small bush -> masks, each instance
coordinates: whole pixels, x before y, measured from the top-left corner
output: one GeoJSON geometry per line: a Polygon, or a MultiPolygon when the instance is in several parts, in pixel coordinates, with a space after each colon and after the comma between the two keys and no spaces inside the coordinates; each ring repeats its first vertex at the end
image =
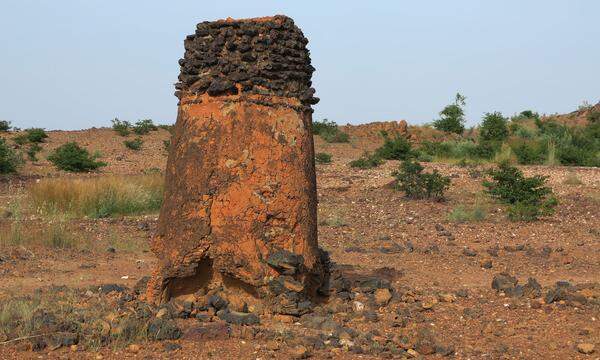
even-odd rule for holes
{"type": "Polygon", "coordinates": [[[16,172],[18,167],[22,162],[19,156],[15,152],[14,150],[9,147],[4,139],[0,139],[0,174],[8,174],[16,172]]]}
{"type": "Polygon", "coordinates": [[[39,143],[44,142],[44,140],[49,137],[48,136],[45,130],[41,128],[31,128],[26,130],[26,132],[27,140],[32,143],[39,143]]]}
{"type": "Polygon", "coordinates": [[[330,132],[335,132],[338,128],[337,124],[336,123],[332,121],[328,121],[328,119],[324,119],[321,121],[313,121],[312,125],[312,129],[313,135],[322,135],[323,133],[330,132]]]}
{"type": "Polygon", "coordinates": [[[171,144],[171,140],[163,140],[163,149],[168,152],[170,151],[171,144]]]}
{"type": "Polygon", "coordinates": [[[553,196],[551,188],[544,186],[548,177],[541,176],[525,177],[520,170],[505,163],[499,165],[498,169],[489,171],[489,175],[492,177],[492,181],[484,181],[483,185],[490,196],[504,203],[509,205],[509,217],[513,220],[522,220],[529,221],[537,219],[539,216],[552,214],[557,202],[553,196]]]}
{"type": "Polygon", "coordinates": [[[587,118],[590,123],[600,123],[600,111],[599,111],[595,110],[597,111],[592,111],[588,114],[587,118]]]}
{"type": "Polygon", "coordinates": [[[326,142],[331,143],[345,143],[349,142],[349,135],[341,131],[336,123],[332,121],[331,122],[326,119],[320,122],[313,122],[312,126],[313,134],[321,136],[326,142]]]}
{"type": "Polygon", "coordinates": [[[376,155],[366,152],[358,159],[354,160],[349,163],[349,166],[354,168],[367,169],[374,168],[384,163],[384,161],[376,155]]]}
{"type": "Polygon", "coordinates": [[[411,145],[409,141],[403,137],[397,136],[393,139],[389,138],[386,133],[384,135],[384,143],[382,146],[375,150],[375,155],[381,159],[390,160],[405,160],[414,156],[411,145]]]}
{"type": "Polygon", "coordinates": [[[172,134],[174,130],[174,125],[170,125],[160,124],[162,125],[158,125],[158,129],[159,128],[166,130],[172,134]]]}
{"type": "Polygon", "coordinates": [[[132,150],[137,151],[141,149],[143,144],[143,139],[142,141],[141,137],[137,137],[136,139],[132,140],[128,140],[124,141],[124,145],[128,148],[132,150]]]}
{"type": "Polygon", "coordinates": [[[546,157],[548,151],[547,142],[533,141],[527,141],[525,142],[517,142],[511,146],[512,151],[515,155],[519,164],[529,165],[532,164],[542,164],[546,157]]]}
{"type": "Polygon", "coordinates": [[[328,153],[317,153],[315,156],[315,160],[317,164],[328,164],[332,162],[332,155],[328,153]]]}
{"type": "Polygon", "coordinates": [[[133,132],[138,135],[143,135],[147,134],[152,131],[156,131],[158,128],[153,122],[151,119],[143,119],[145,120],[140,120],[136,122],[134,127],[133,128],[133,132]]]}
{"type": "Polygon", "coordinates": [[[14,137],[13,140],[15,143],[16,144],[20,146],[24,145],[28,143],[28,138],[26,133],[22,133],[24,134],[20,134],[14,137]]]}
{"type": "Polygon", "coordinates": [[[502,142],[508,137],[509,133],[507,125],[507,119],[499,112],[495,112],[493,113],[486,113],[482,122],[480,129],[480,139],[483,141],[495,141],[502,142]]]}
{"type": "Polygon", "coordinates": [[[97,156],[91,156],[87,150],[81,147],[75,142],[69,142],[57,148],[47,159],[54,164],[59,169],[71,172],[85,172],[95,170],[106,165],[106,163],[96,161],[97,156]]]}
{"type": "Polygon", "coordinates": [[[117,118],[116,118],[111,121],[112,123],[112,129],[120,135],[125,136],[129,135],[130,131],[131,125],[132,124],[127,121],[122,121],[117,118]]]}
{"type": "Polygon", "coordinates": [[[445,107],[440,113],[440,119],[434,121],[434,127],[439,130],[458,134],[462,134],[464,131],[464,124],[465,122],[463,106],[465,105],[466,98],[457,92],[455,99],[455,102],[445,107]]]}
{"type": "Polygon", "coordinates": [[[534,119],[539,118],[539,114],[536,112],[531,111],[533,110],[525,110],[520,113],[520,116],[524,118],[530,119],[534,119]]]}
{"type": "Polygon", "coordinates": [[[38,160],[37,158],[37,154],[42,150],[42,147],[37,143],[31,143],[28,148],[27,151],[27,153],[29,160],[34,162],[38,160]]]}
{"type": "Polygon", "coordinates": [[[436,170],[431,173],[423,173],[424,168],[417,162],[413,160],[406,160],[401,163],[399,170],[393,172],[392,174],[396,179],[396,189],[404,192],[408,198],[416,199],[431,198],[438,200],[444,199],[444,193],[449,187],[451,178],[443,176],[436,170]]]}
{"type": "Polygon", "coordinates": [[[10,130],[11,128],[10,122],[5,120],[0,120],[0,132],[6,132],[10,130]]]}

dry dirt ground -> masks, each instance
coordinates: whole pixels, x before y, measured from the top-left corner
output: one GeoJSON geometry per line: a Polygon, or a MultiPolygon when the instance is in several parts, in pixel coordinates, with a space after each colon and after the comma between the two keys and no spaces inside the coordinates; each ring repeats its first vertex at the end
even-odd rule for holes
{"type": "MultiPolygon", "coordinates": [[[[436,168],[453,179],[446,202],[410,201],[389,185],[398,162],[390,161],[375,170],[355,170],[346,163],[378,145],[374,140],[355,139],[349,144],[328,144],[316,137],[317,152],[333,153],[333,164],[317,166],[319,206],[319,244],[330,253],[335,281],[342,282],[327,303],[320,304],[314,314],[300,318],[261,316],[260,324],[249,327],[187,319],[175,319],[184,334],[179,340],[142,342],[131,348],[111,346],[88,349],[81,347],[47,347],[37,352],[29,340],[0,345],[0,358],[181,359],[213,358],[218,359],[324,358],[351,359],[446,357],[460,359],[600,359],[600,168],[524,167],[525,173],[546,175],[560,202],[556,214],[533,223],[510,222],[502,208],[482,195],[480,171],[487,166],[467,168],[445,164],[428,164],[427,169],[436,168]],[[492,280],[500,273],[508,273],[524,284],[532,277],[542,288],[527,286],[523,296],[492,290],[492,280]],[[453,222],[447,216],[455,207],[477,204],[487,211],[482,221],[453,222]],[[582,184],[568,185],[564,181],[574,174],[582,184]],[[584,355],[583,343],[596,347],[584,355]],[[393,297],[384,302],[388,290],[393,297]]],[[[44,248],[0,248],[0,301],[63,285],[78,292],[80,306],[99,302],[117,308],[124,303],[121,291],[98,291],[102,284],[120,284],[130,289],[152,270],[155,260],[146,247],[156,224],[156,215],[110,219],[76,221],[76,226],[101,247],[79,250],[51,250],[44,248]],[[115,251],[104,250],[111,243],[115,251]]],[[[109,165],[102,174],[137,174],[152,168],[164,169],[166,157],[162,142],[170,137],[164,129],[146,136],[143,151],[137,153],[124,148],[121,138],[108,129],[94,129],[78,132],[52,132],[44,152],[72,139],[101,152],[109,165]]],[[[7,203],[40,176],[66,176],[42,162],[27,165],[22,176],[1,180],[0,201],[7,203]]]]}

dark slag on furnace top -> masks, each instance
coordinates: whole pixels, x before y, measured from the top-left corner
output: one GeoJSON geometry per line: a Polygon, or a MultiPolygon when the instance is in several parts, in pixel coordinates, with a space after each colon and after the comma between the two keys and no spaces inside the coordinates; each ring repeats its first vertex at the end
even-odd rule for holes
{"type": "Polygon", "coordinates": [[[291,18],[280,15],[265,19],[227,20],[198,23],[195,35],[189,35],[184,42],[185,50],[184,58],[179,60],[181,71],[175,94],[180,99],[187,95],[198,95],[206,93],[211,96],[230,95],[238,94],[237,84],[241,85],[242,93],[279,96],[299,99],[306,110],[311,111],[309,106],[315,104],[320,100],[314,96],[315,91],[312,87],[311,76],[315,69],[311,64],[309,52],[306,48],[307,40],[291,18]]]}

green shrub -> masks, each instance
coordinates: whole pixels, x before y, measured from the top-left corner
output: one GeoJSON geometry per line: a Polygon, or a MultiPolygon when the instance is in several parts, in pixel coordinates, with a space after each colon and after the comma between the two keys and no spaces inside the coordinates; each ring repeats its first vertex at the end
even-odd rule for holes
{"type": "Polygon", "coordinates": [[[28,144],[28,138],[26,133],[22,133],[14,137],[13,140],[15,143],[16,144],[21,146],[26,144],[27,142],[28,144]]]}
{"type": "Polygon", "coordinates": [[[312,123],[313,134],[321,136],[326,142],[331,143],[345,143],[349,142],[349,135],[341,131],[338,126],[335,122],[325,119],[321,122],[317,121],[312,123]]]}
{"type": "Polygon", "coordinates": [[[6,132],[10,130],[11,128],[10,122],[5,120],[0,120],[0,132],[6,132]]]}
{"type": "Polygon", "coordinates": [[[354,168],[367,169],[374,168],[384,163],[384,161],[380,158],[374,154],[366,152],[358,159],[354,160],[349,163],[349,166],[354,168]]]}
{"type": "Polygon", "coordinates": [[[133,128],[133,132],[138,135],[143,135],[147,134],[152,131],[156,131],[158,128],[153,122],[151,119],[143,119],[145,120],[140,120],[136,122],[134,127],[133,128]]]}
{"type": "Polygon", "coordinates": [[[174,130],[174,125],[170,125],[162,124],[157,127],[166,130],[172,134],[174,130]]]}
{"type": "Polygon", "coordinates": [[[168,140],[163,140],[163,149],[168,152],[170,149],[171,145],[171,141],[170,139],[168,140]]]}
{"type": "Polygon", "coordinates": [[[37,161],[37,155],[42,149],[42,147],[37,143],[31,143],[28,148],[27,150],[27,154],[30,161],[37,161]]]}
{"type": "Polygon", "coordinates": [[[600,111],[594,110],[596,111],[592,111],[588,114],[587,118],[590,123],[600,123],[600,111]]]}
{"type": "Polygon", "coordinates": [[[397,135],[394,139],[389,138],[387,134],[384,134],[384,143],[382,146],[375,150],[375,155],[381,159],[390,160],[405,160],[409,158],[414,156],[411,145],[409,141],[403,137],[397,135]]]}
{"type": "Polygon", "coordinates": [[[108,165],[105,163],[96,161],[97,156],[91,156],[87,150],[81,147],[75,142],[68,142],[54,150],[48,159],[51,162],[59,169],[71,172],[85,172],[98,169],[99,168],[108,165]]]}
{"type": "Polygon", "coordinates": [[[10,148],[4,139],[0,139],[0,174],[7,174],[16,172],[18,167],[22,162],[19,156],[15,152],[14,150],[10,148]]]}
{"type": "Polygon", "coordinates": [[[328,153],[318,153],[315,155],[315,159],[316,163],[321,164],[328,164],[332,162],[332,155],[328,153]]]}
{"type": "Polygon", "coordinates": [[[548,150],[547,142],[543,141],[527,141],[525,142],[517,142],[512,145],[511,148],[516,157],[519,164],[529,165],[532,164],[542,164],[546,158],[548,150]]]}
{"type": "Polygon", "coordinates": [[[527,119],[539,119],[539,114],[536,112],[531,111],[533,110],[523,110],[519,115],[519,117],[527,119]]]}
{"type": "Polygon", "coordinates": [[[475,143],[469,140],[465,140],[461,141],[455,141],[435,142],[423,141],[419,150],[420,151],[432,156],[444,159],[461,159],[465,158],[472,159],[484,159],[488,160],[493,157],[497,149],[497,144],[490,142],[485,142],[475,143]]]}
{"type": "Polygon", "coordinates": [[[137,151],[141,149],[143,144],[143,139],[142,141],[141,137],[137,137],[136,139],[132,140],[126,140],[124,141],[124,145],[128,148],[132,150],[137,151]]]}
{"type": "Polygon", "coordinates": [[[44,129],[40,128],[31,128],[26,130],[26,132],[27,140],[32,143],[39,143],[44,142],[44,141],[48,136],[44,129]]]}
{"type": "Polygon", "coordinates": [[[529,221],[537,219],[539,216],[552,214],[557,203],[550,188],[545,186],[547,177],[537,175],[532,177],[525,177],[520,170],[503,162],[497,169],[489,171],[492,181],[484,181],[483,185],[490,196],[509,206],[508,212],[510,220],[522,220],[529,221]]]}
{"type": "Polygon", "coordinates": [[[117,118],[116,118],[111,121],[112,123],[112,129],[116,132],[121,136],[125,136],[129,135],[130,131],[131,125],[132,124],[127,121],[122,121],[117,118]]]}
{"type": "Polygon", "coordinates": [[[312,129],[313,135],[322,135],[323,133],[330,132],[335,132],[338,128],[337,124],[336,123],[332,121],[328,121],[328,119],[324,119],[321,121],[313,121],[312,124],[312,129]]]}
{"type": "Polygon", "coordinates": [[[450,178],[443,176],[436,170],[431,173],[423,173],[424,168],[417,162],[413,160],[405,160],[400,165],[399,169],[391,174],[396,178],[396,189],[404,192],[408,198],[416,199],[431,198],[441,201],[444,197],[444,193],[448,188],[450,184],[450,178]]]}
{"type": "Polygon", "coordinates": [[[464,130],[464,124],[465,122],[463,106],[464,107],[466,98],[457,92],[454,103],[446,106],[440,113],[440,119],[434,121],[434,127],[439,130],[458,134],[462,134],[464,130]]]}
{"type": "Polygon", "coordinates": [[[482,122],[480,129],[480,139],[483,141],[496,141],[501,142],[505,140],[508,136],[507,119],[499,112],[492,113],[486,113],[482,122]]]}

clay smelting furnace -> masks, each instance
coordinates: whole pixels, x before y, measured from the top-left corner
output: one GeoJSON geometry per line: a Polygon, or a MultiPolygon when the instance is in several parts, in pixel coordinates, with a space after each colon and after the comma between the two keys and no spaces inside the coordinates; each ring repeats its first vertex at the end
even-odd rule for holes
{"type": "Polygon", "coordinates": [[[185,39],[185,56],[179,62],[181,69],[176,95],[179,99],[179,109],[166,170],[165,197],[152,247],[159,259],[159,265],[149,283],[147,297],[152,303],[164,303],[172,298],[194,294],[204,295],[217,292],[225,298],[242,298],[251,308],[259,304],[280,313],[298,315],[309,310],[310,302],[325,281],[326,258],[318,248],[316,214],[317,204],[311,105],[317,103],[311,81],[313,70],[306,45],[308,41],[290,18],[283,16],[265,18],[238,20],[229,19],[198,24],[196,32],[185,39]]]}

